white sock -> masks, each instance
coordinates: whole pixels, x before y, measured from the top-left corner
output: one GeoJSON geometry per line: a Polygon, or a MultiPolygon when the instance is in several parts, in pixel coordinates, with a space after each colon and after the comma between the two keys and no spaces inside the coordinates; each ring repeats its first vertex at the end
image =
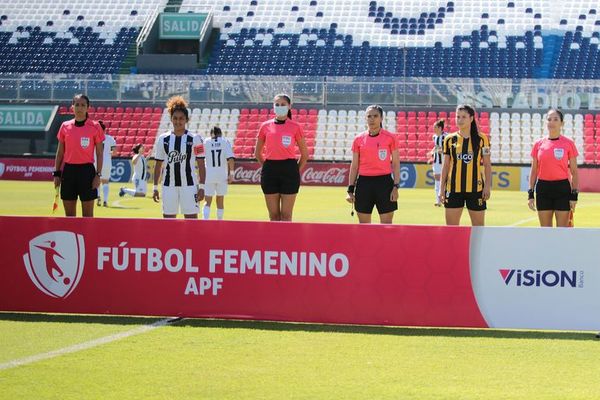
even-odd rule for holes
{"type": "Polygon", "coordinates": [[[210,206],[206,205],[205,205],[203,209],[203,218],[206,220],[210,219],[210,206]]]}
{"type": "Polygon", "coordinates": [[[126,188],[124,188],[123,191],[124,193],[133,197],[135,196],[136,192],[134,189],[126,188]]]}
{"type": "Polygon", "coordinates": [[[224,215],[224,209],[217,209],[217,218],[218,220],[222,220],[224,215]]]}
{"type": "Polygon", "coordinates": [[[102,185],[103,193],[103,201],[106,202],[108,201],[109,191],[109,184],[107,183],[102,185]]]}
{"type": "Polygon", "coordinates": [[[438,200],[438,195],[440,187],[440,182],[439,180],[435,180],[435,202],[438,203],[439,199],[438,200]]]}

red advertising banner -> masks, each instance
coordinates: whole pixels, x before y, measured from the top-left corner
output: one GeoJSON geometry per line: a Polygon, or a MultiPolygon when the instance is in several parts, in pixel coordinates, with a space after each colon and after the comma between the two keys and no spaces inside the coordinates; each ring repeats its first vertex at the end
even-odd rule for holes
{"type": "Polygon", "coordinates": [[[469,227],[450,227],[357,225],[177,220],[14,217],[0,217],[0,231],[11,232],[11,239],[0,242],[2,277],[0,281],[0,310],[51,312],[232,318],[333,323],[434,326],[487,327],[473,294],[469,264],[469,227]]]}
{"type": "Polygon", "coordinates": [[[18,180],[41,181],[52,181],[52,173],[54,170],[54,159],[34,158],[0,158],[0,180],[18,180]]]}
{"type": "MultiPolygon", "coordinates": [[[[349,163],[311,163],[307,164],[301,173],[301,184],[305,185],[326,186],[344,186],[348,184],[350,165],[349,163]]],[[[255,184],[260,184],[261,165],[257,162],[242,161],[236,161],[234,172],[234,183],[255,184]]]]}

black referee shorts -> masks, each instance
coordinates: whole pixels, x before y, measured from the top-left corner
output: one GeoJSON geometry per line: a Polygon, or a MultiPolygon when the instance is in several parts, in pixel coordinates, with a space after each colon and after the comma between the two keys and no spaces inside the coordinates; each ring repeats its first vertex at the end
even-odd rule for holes
{"type": "Polygon", "coordinates": [[[261,173],[261,187],[264,194],[297,194],[300,186],[300,175],[297,160],[293,159],[288,159],[284,160],[265,160],[261,173]]]}
{"type": "Polygon", "coordinates": [[[67,201],[80,199],[82,202],[94,200],[98,197],[97,189],[92,189],[93,180],[96,175],[95,165],[91,164],[65,164],[62,174],[61,186],[60,191],[62,200],[67,200],[67,201]]]}
{"type": "Polygon", "coordinates": [[[394,202],[390,201],[390,198],[393,187],[393,179],[390,174],[378,176],[359,176],[356,183],[355,190],[355,210],[360,213],[371,214],[375,205],[379,214],[384,214],[395,211],[398,208],[397,201],[394,202]]]}
{"type": "Polygon", "coordinates": [[[466,205],[468,210],[475,211],[481,211],[486,210],[486,201],[482,197],[482,192],[457,193],[455,192],[446,192],[446,201],[444,205],[445,208],[462,208],[466,205]]]}
{"type": "Polygon", "coordinates": [[[571,186],[569,180],[565,179],[566,180],[552,181],[538,180],[536,184],[536,209],[542,211],[548,210],[561,211],[570,211],[570,206],[571,186]]]}

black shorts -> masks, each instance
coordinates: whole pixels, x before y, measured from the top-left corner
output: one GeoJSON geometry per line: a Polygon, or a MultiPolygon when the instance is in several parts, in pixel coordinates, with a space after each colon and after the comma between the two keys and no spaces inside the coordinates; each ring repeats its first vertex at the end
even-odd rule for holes
{"type": "Polygon", "coordinates": [[[379,214],[384,214],[395,211],[398,208],[397,201],[391,202],[390,198],[393,187],[393,178],[389,175],[383,175],[379,176],[359,176],[356,183],[355,194],[355,210],[360,213],[371,214],[375,205],[379,214]]]}
{"type": "Polygon", "coordinates": [[[297,194],[300,186],[300,175],[297,160],[293,159],[288,159],[284,160],[265,160],[261,173],[261,187],[264,194],[297,194]]]}
{"type": "Polygon", "coordinates": [[[67,201],[80,199],[82,201],[88,201],[95,200],[98,196],[97,189],[92,189],[93,180],[97,174],[93,164],[65,164],[62,174],[60,193],[61,193],[61,199],[67,201]]]}
{"type": "Polygon", "coordinates": [[[486,210],[486,201],[482,197],[482,192],[459,193],[453,192],[446,192],[446,201],[444,205],[445,208],[462,208],[466,205],[468,210],[475,211],[481,211],[486,210]]]}
{"type": "Polygon", "coordinates": [[[542,211],[548,210],[563,211],[570,211],[570,204],[571,188],[569,180],[565,179],[566,180],[554,181],[550,181],[538,180],[536,184],[536,209],[542,211]]]}

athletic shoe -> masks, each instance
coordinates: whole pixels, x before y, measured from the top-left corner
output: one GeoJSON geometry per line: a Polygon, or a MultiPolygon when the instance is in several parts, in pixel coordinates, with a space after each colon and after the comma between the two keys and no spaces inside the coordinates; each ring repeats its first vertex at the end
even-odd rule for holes
{"type": "Polygon", "coordinates": [[[97,199],[97,206],[101,206],[101,200],[99,196],[97,199]]]}
{"type": "Polygon", "coordinates": [[[118,194],[119,194],[120,197],[124,197],[125,193],[124,189],[125,188],[121,187],[118,194]]]}
{"type": "Polygon", "coordinates": [[[103,205],[104,207],[108,207],[108,206],[107,202],[104,202],[103,205]]]}

